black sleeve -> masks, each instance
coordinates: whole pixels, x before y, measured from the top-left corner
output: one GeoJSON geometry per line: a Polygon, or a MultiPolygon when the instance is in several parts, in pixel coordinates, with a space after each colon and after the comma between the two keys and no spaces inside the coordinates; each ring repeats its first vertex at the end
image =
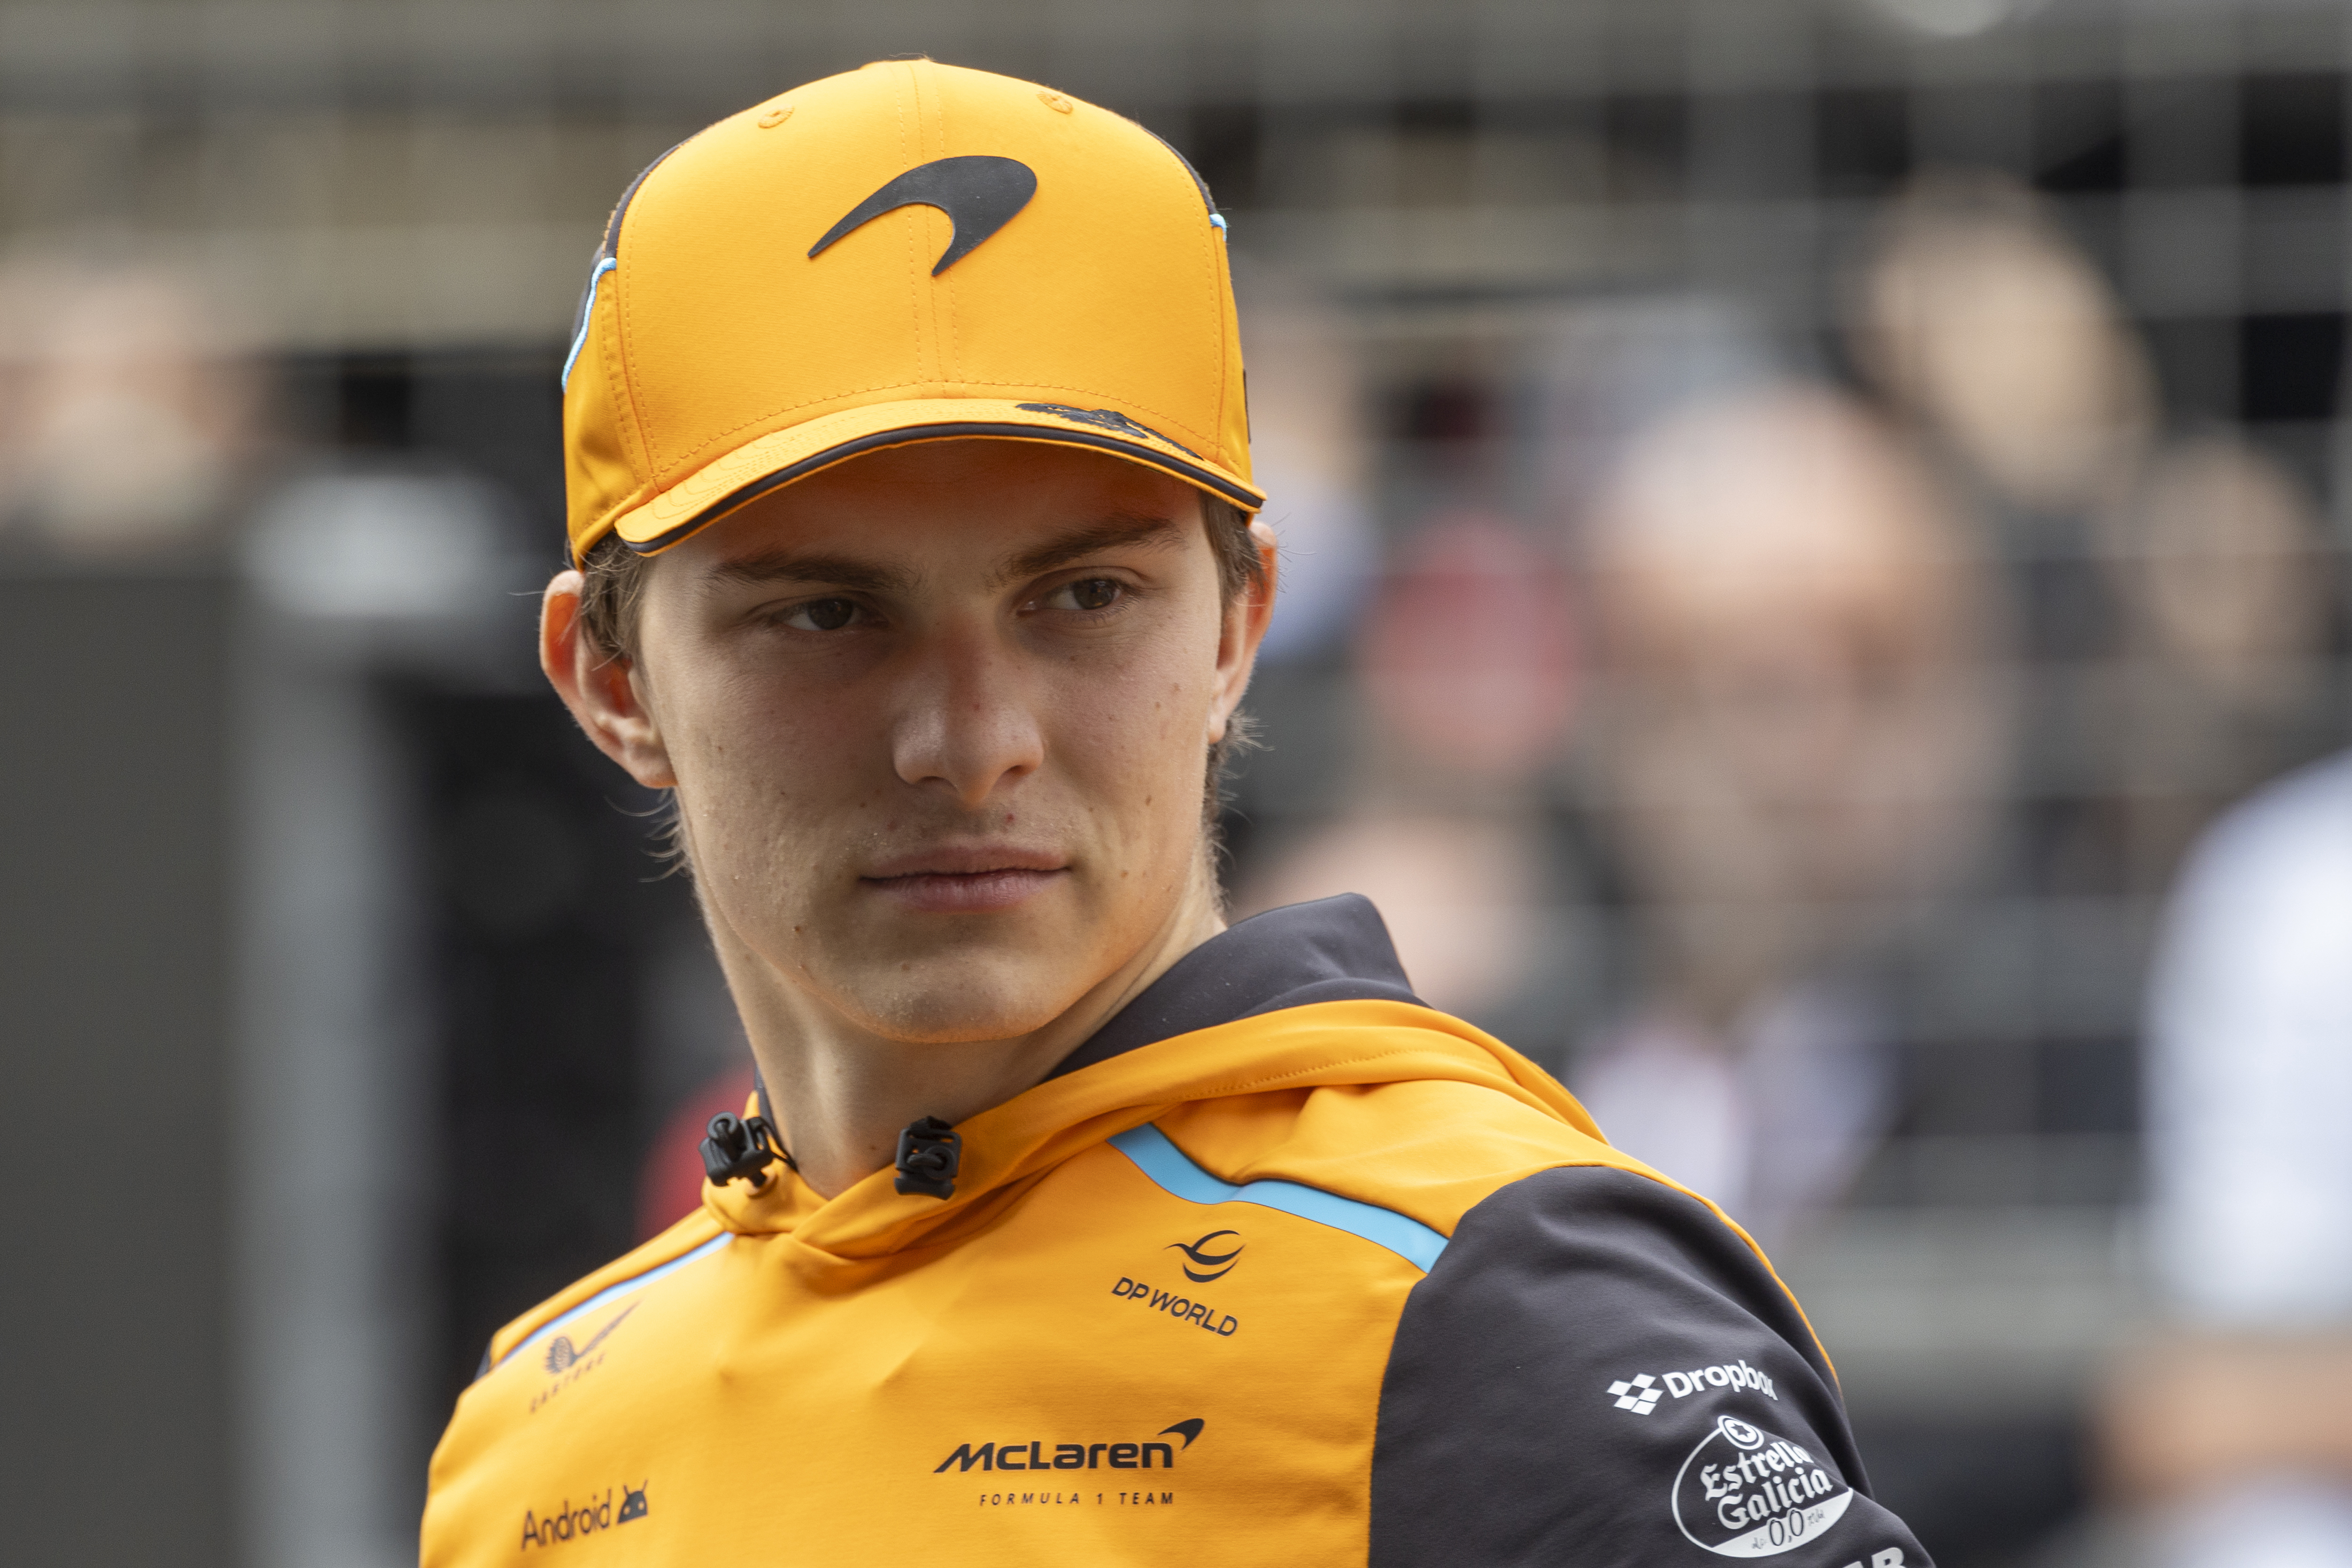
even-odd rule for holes
{"type": "Polygon", "coordinates": [[[1384,1379],[1371,1479],[1370,1563],[1376,1568],[1430,1568],[1435,1564],[1702,1568],[1713,1558],[1770,1558],[1773,1568],[1929,1568],[1929,1560],[1903,1522],[1873,1500],[1830,1371],[1790,1298],[1747,1245],[1702,1205],[1655,1181],[1610,1167],[1547,1170],[1496,1192],[1465,1216],[1433,1270],[1408,1298],[1384,1379]]]}

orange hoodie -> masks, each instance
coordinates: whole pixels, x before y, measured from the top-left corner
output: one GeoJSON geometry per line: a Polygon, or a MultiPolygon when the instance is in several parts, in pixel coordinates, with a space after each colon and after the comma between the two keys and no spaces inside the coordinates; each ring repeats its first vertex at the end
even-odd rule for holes
{"type": "Polygon", "coordinates": [[[1928,1561],[1899,1521],[1869,1500],[1827,1360],[1759,1251],[1719,1210],[1609,1146],[1567,1091],[1508,1047],[1412,1000],[1370,905],[1350,897],[1245,921],[1186,957],[1043,1084],[964,1123],[950,1197],[899,1192],[887,1170],[825,1201],[781,1167],[759,1188],[706,1186],[704,1210],[502,1329],[435,1456],[422,1557],[430,1567],[528,1563],[878,1562],[909,1552],[960,1563],[1654,1563],[1766,1555],[1811,1568],[1898,1568],[1928,1561]]]}

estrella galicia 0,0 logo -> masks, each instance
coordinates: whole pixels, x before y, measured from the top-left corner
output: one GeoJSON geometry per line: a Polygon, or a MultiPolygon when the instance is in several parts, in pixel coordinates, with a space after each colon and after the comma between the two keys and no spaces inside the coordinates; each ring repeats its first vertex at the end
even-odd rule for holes
{"type": "Polygon", "coordinates": [[[1837,1523],[1851,1505],[1853,1494],[1830,1466],[1801,1447],[1729,1415],[1721,1415],[1684,1462],[1673,1483],[1670,1503],[1675,1523],[1686,1539],[1711,1553],[1736,1558],[1771,1557],[1819,1538],[1837,1523]]]}

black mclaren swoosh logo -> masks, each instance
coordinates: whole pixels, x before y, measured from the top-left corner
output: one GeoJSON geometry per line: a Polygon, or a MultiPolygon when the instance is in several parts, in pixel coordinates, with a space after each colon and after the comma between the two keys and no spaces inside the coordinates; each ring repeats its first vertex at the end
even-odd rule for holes
{"type": "Polygon", "coordinates": [[[990,238],[1024,208],[1034,194],[1038,183],[1034,172],[1016,159],[991,155],[968,155],[941,159],[911,169],[887,183],[841,218],[807,253],[812,259],[848,234],[877,216],[910,205],[929,205],[947,214],[953,223],[953,237],[930,273],[934,278],[990,238]]]}
{"type": "Polygon", "coordinates": [[[609,1321],[583,1344],[575,1349],[568,1336],[557,1335],[551,1342],[544,1357],[545,1369],[551,1373],[560,1373],[588,1355],[634,1310],[638,1303],[634,1302],[609,1321]]]}
{"type": "Polygon", "coordinates": [[[1157,1436],[1180,1435],[1183,1437],[1186,1449],[1199,1436],[1205,1425],[1204,1418],[1192,1418],[1173,1424],[1157,1436]]]}
{"type": "Polygon", "coordinates": [[[1238,1233],[1231,1230],[1211,1232],[1191,1244],[1180,1243],[1169,1244],[1168,1249],[1180,1250],[1195,1267],[1184,1267],[1183,1271],[1189,1280],[1198,1283],[1211,1282],[1232,1271],[1245,1244],[1238,1242],[1238,1233]],[[1212,1247],[1224,1237],[1236,1237],[1236,1245],[1229,1250],[1216,1251],[1212,1247]]]}

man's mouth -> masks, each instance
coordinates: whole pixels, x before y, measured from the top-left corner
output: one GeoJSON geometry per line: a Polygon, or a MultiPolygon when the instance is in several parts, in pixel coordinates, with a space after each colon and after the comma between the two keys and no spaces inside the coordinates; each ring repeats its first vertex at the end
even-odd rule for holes
{"type": "Polygon", "coordinates": [[[920,912],[985,912],[1014,908],[1069,872],[1064,858],[1048,852],[1008,847],[977,848],[921,852],[886,862],[861,879],[861,884],[920,912]]]}

